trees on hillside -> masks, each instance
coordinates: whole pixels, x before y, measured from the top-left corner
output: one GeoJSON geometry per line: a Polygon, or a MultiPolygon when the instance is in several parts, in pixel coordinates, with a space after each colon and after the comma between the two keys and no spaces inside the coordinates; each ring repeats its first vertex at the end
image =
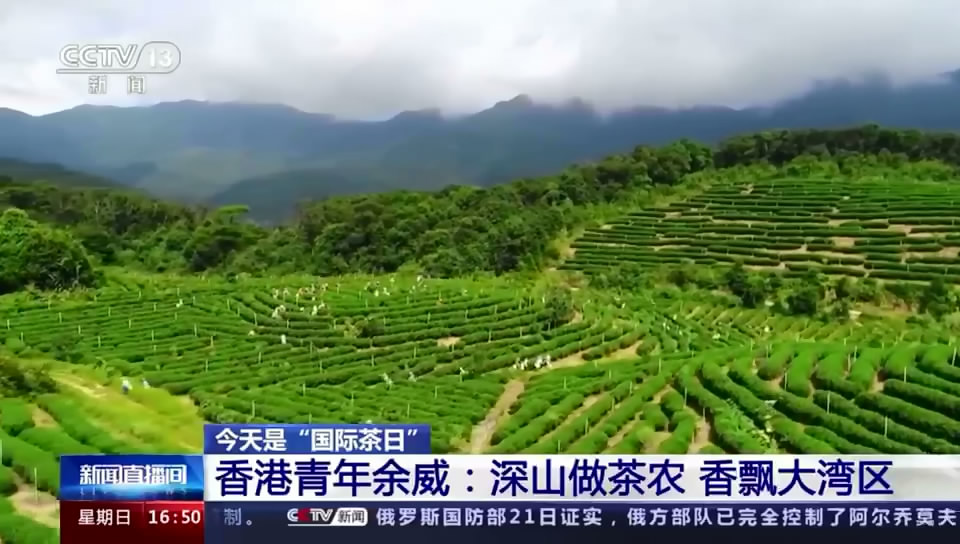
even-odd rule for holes
{"type": "Polygon", "coordinates": [[[805,276],[797,281],[786,297],[786,305],[790,312],[796,315],[815,315],[818,311],[825,294],[825,289],[822,280],[814,270],[810,270],[805,276]]]}
{"type": "Polygon", "coordinates": [[[758,161],[765,161],[775,165],[783,165],[804,154],[810,154],[821,158],[832,157],[841,161],[847,157],[888,154],[901,156],[903,161],[938,161],[956,166],[960,164],[960,135],[953,133],[938,133],[880,127],[875,124],[836,130],[815,129],[766,131],[733,137],[721,143],[713,154],[715,165],[722,168],[758,161]]]}
{"type": "Polygon", "coordinates": [[[197,272],[219,267],[236,252],[254,244],[260,236],[259,228],[243,221],[243,216],[248,210],[246,206],[226,206],[217,210],[199,226],[186,243],[183,252],[191,271],[197,272]]]}
{"type": "Polygon", "coordinates": [[[956,293],[944,282],[942,278],[934,278],[923,290],[919,299],[919,304],[921,311],[927,312],[938,318],[946,314],[956,311],[958,306],[958,298],[956,293]]]}
{"type": "Polygon", "coordinates": [[[11,208],[4,211],[0,219],[0,293],[8,293],[32,285],[40,289],[61,289],[79,286],[95,285],[96,279],[93,268],[84,248],[68,232],[41,224],[31,219],[21,209],[11,208]]]}
{"type": "Polygon", "coordinates": [[[744,268],[743,263],[736,263],[726,274],[727,287],[731,293],[740,298],[743,305],[749,308],[754,308],[763,304],[774,291],[767,275],[752,273],[744,268]]]}
{"type": "Polygon", "coordinates": [[[573,318],[575,312],[575,308],[572,295],[568,290],[558,287],[552,287],[547,293],[544,298],[545,310],[547,313],[547,323],[552,327],[557,327],[566,323],[573,318]]]}
{"type": "Polygon", "coordinates": [[[714,285],[691,279],[688,274],[678,274],[674,268],[662,277],[678,287],[707,289],[722,288],[739,298],[740,302],[744,307],[755,308],[768,301],[776,310],[795,315],[815,316],[829,310],[834,316],[846,318],[853,302],[877,302],[886,296],[939,319],[960,309],[960,293],[941,278],[936,278],[927,285],[905,282],[889,282],[880,285],[874,278],[853,279],[843,276],[833,280],[828,280],[815,270],[808,270],[803,276],[785,280],[777,270],[749,270],[740,263],[736,263],[724,272],[722,285],[714,285]]]}
{"type": "MultiPolygon", "coordinates": [[[[82,243],[91,257],[100,263],[147,267],[152,270],[177,270],[263,273],[301,271],[319,274],[392,271],[413,262],[434,276],[449,276],[481,271],[503,272],[540,264],[554,256],[553,239],[587,219],[591,205],[637,200],[657,186],[668,186],[699,176],[708,180],[719,175],[713,168],[724,168],[724,178],[747,179],[787,172],[793,175],[841,175],[876,178],[896,174],[943,180],[956,174],[960,159],[960,135],[932,134],[867,126],[842,130],[770,131],[731,138],[714,149],[685,139],[659,148],[644,146],[588,164],[572,166],[555,175],[523,180],[486,189],[455,186],[433,193],[401,191],[334,198],[305,203],[290,223],[278,228],[262,228],[243,221],[243,210],[231,207],[210,211],[152,200],[139,194],[106,189],[83,189],[12,183],[0,183],[0,206],[22,207],[35,220],[60,225],[82,243]]],[[[751,301],[761,301],[765,286],[748,282],[743,292],[751,301]]]]}

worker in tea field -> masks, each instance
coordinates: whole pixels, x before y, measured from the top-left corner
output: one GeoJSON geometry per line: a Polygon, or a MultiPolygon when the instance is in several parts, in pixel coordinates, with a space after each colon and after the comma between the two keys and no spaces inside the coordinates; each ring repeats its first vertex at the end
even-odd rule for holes
{"type": "Polygon", "coordinates": [[[128,379],[124,378],[121,385],[123,394],[127,395],[132,388],[132,385],[128,379]]]}

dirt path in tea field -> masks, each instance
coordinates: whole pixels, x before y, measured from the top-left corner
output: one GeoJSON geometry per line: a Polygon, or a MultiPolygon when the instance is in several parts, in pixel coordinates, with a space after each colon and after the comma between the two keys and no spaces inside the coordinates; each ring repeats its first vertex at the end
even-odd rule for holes
{"type": "Polygon", "coordinates": [[[671,433],[666,431],[657,431],[653,436],[644,446],[643,453],[650,454],[655,454],[658,448],[663,441],[670,437],[671,433]]]}
{"type": "Polygon", "coordinates": [[[580,351],[552,362],[550,368],[544,367],[534,371],[541,373],[561,368],[566,368],[583,365],[587,362],[583,357],[584,351],[580,351]]]}
{"type": "MultiPolygon", "coordinates": [[[[607,446],[608,450],[613,448],[627,436],[634,428],[634,426],[642,420],[641,413],[638,411],[633,418],[617,431],[613,436],[608,439],[607,446]]],[[[658,403],[662,397],[670,388],[668,385],[655,394],[651,399],[652,402],[658,403]]]]}
{"type": "Polygon", "coordinates": [[[53,376],[56,381],[66,385],[88,396],[95,398],[101,398],[105,395],[103,386],[97,384],[96,388],[92,388],[82,383],[73,377],[62,374],[58,374],[53,376]]]}
{"type": "Polygon", "coordinates": [[[633,429],[636,424],[640,421],[639,412],[636,416],[623,426],[612,436],[607,441],[606,449],[609,450],[613,448],[625,438],[633,429]]]}
{"type": "MultiPolygon", "coordinates": [[[[601,394],[597,394],[586,397],[581,405],[573,411],[567,415],[563,422],[558,425],[554,430],[540,439],[537,443],[543,443],[558,442],[552,437],[561,429],[572,423],[584,413],[588,409],[599,401],[605,395],[601,394]]],[[[588,428],[596,422],[587,422],[588,428]]],[[[562,453],[559,449],[559,444],[557,444],[557,454],[562,453]]],[[[586,430],[584,436],[590,431],[586,430]]]]}
{"type": "MultiPolygon", "coordinates": [[[[643,453],[656,453],[658,446],[672,434],[668,431],[656,431],[652,437],[644,446],[643,453]]],[[[663,396],[669,391],[673,389],[672,387],[668,385],[656,393],[651,400],[659,405],[663,396]]]]}
{"type": "Polygon", "coordinates": [[[196,451],[202,447],[202,419],[196,414],[196,419],[185,417],[195,411],[192,401],[187,397],[168,396],[184,408],[184,414],[179,414],[174,417],[152,407],[150,403],[122,393],[119,384],[113,384],[108,387],[65,372],[55,372],[50,375],[60,384],[66,386],[63,395],[79,395],[93,400],[109,413],[88,416],[92,423],[102,427],[114,437],[136,444],[166,443],[182,447],[187,451],[196,451]],[[112,419],[110,415],[122,414],[131,419],[112,419]],[[156,437],[163,437],[158,443],[156,437]]]}
{"type": "Polygon", "coordinates": [[[698,417],[696,426],[696,430],[694,438],[691,443],[688,453],[695,453],[704,447],[710,444],[710,439],[712,432],[712,428],[709,422],[703,417],[698,417]]]}
{"type": "Polygon", "coordinates": [[[489,448],[495,430],[506,417],[510,408],[524,391],[525,383],[519,379],[514,379],[506,383],[503,391],[493,407],[482,421],[472,429],[468,453],[482,453],[489,448]]]}
{"type": "Polygon", "coordinates": [[[57,499],[47,492],[37,492],[36,488],[23,480],[19,475],[15,475],[15,481],[17,485],[17,491],[9,498],[17,512],[38,522],[51,527],[59,528],[59,508],[57,499]]]}
{"type": "MultiPolygon", "coordinates": [[[[545,367],[532,371],[538,373],[543,373],[558,369],[580,366],[591,362],[582,357],[589,350],[584,350],[572,354],[552,362],[549,368],[545,367]]],[[[591,360],[595,364],[601,364],[624,359],[628,359],[637,355],[637,350],[642,342],[638,341],[630,346],[615,351],[598,359],[591,360]]]]}
{"type": "Polygon", "coordinates": [[[642,342],[638,341],[627,347],[617,350],[602,358],[608,360],[615,360],[626,359],[637,356],[637,352],[642,342]]]}
{"type": "Polygon", "coordinates": [[[437,340],[437,346],[442,347],[449,347],[455,345],[460,342],[460,338],[456,336],[448,336],[450,337],[441,338],[437,340]]]}
{"type": "Polygon", "coordinates": [[[775,378],[765,381],[769,384],[776,389],[782,389],[782,385],[785,373],[782,373],[775,378]]]}
{"type": "Polygon", "coordinates": [[[54,418],[48,413],[37,406],[32,406],[32,419],[35,426],[40,427],[56,427],[57,424],[54,418]]]}
{"type": "Polygon", "coordinates": [[[596,394],[586,397],[581,405],[571,412],[568,415],[560,425],[556,428],[559,429],[574,421],[584,413],[588,409],[599,401],[605,394],[596,394]]]}

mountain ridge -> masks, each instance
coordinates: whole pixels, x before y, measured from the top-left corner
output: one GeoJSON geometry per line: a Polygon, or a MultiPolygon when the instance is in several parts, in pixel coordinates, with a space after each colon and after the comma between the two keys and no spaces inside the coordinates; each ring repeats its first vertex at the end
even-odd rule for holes
{"type": "Polygon", "coordinates": [[[881,78],[820,83],[808,92],[771,105],[741,108],[711,105],[674,109],[640,105],[605,114],[586,101],[575,97],[559,103],[544,103],[524,93],[469,115],[451,116],[435,108],[401,112],[383,121],[348,120],[324,113],[311,113],[283,104],[186,100],[143,107],[81,106],[38,117],[0,108],[0,155],[34,162],[56,162],[68,168],[111,179],[164,198],[193,203],[240,203],[250,206],[252,218],[274,222],[290,216],[299,201],[338,195],[396,189],[436,190],[451,184],[486,186],[549,173],[570,165],[632,150],[637,144],[658,145],[684,138],[709,144],[737,134],[773,129],[834,128],[870,123],[925,130],[959,130],[960,118],[960,71],[941,74],[937,81],[898,87],[881,78]]]}

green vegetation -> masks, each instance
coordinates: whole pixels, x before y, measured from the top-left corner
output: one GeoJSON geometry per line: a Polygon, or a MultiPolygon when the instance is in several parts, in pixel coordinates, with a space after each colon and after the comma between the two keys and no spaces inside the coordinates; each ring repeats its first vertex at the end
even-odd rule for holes
{"type": "MultiPolygon", "coordinates": [[[[585,233],[573,246],[577,254],[563,268],[603,272],[623,261],[642,264],[681,263],[713,265],[738,262],[755,269],[782,270],[785,276],[801,277],[812,271],[830,275],[899,280],[941,280],[953,283],[960,281],[960,264],[956,264],[960,243],[960,186],[934,182],[885,183],[831,179],[777,180],[715,185],[695,196],[635,212],[585,233]]],[[[798,293],[792,302],[806,313],[814,313],[813,302],[821,297],[816,292],[798,293]]],[[[739,294],[745,295],[753,287],[746,281],[739,294]]]]}
{"type": "Polygon", "coordinates": [[[11,185],[0,189],[0,199],[35,195],[35,205],[6,210],[0,220],[0,244],[8,293],[0,301],[0,440],[3,446],[0,486],[9,494],[14,516],[25,511],[14,500],[25,485],[54,494],[59,455],[72,452],[193,451],[199,446],[201,421],[350,422],[430,422],[435,452],[618,453],[960,453],[960,372],[957,368],[957,296],[960,202],[954,167],[926,150],[947,138],[865,128],[852,131],[766,134],[733,140],[714,150],[684,142],[571,169],[559,176],[487,190],[452,188],[437,194],[400,193],[339,199],[307,205],[296,224],[269,230],[244,222],[242,206],[204,213],[103,190],[68,190],[78,216],[69,222],[52,186],[11,185]],[[145,264],[183,273],[146,272],[128,264],[141,255],[145,264]],[[118,201],[155,215],[125,214],[118,201]],[[123,377],[135,383],[129,396],[119,393],[123,377]],[[735,157],[766,158],[757,165],[735,157]]]}
{"type": "MultiPolygon", "coordinates": [[[[756,183],[760,192],[742,201],[735,186],[693,197],[693,204],[721,206],[721,216],[737,214],[730,207],[749,205],[763,190],[789,201],[802,187],[772,185],[770,181],[783,178],[872,179],[879,193],[873,200],[856,192],[853,211],[875,219],[884,198],[898,198],[887,185],[905,179],[952,179],[960,162],[960,137],[952,134],[933,134],[866,127],[840,131],[782,131],[732,138],[714,149],[685,140],[659,148],[643,147],[590,164],[573,166],[554,176],[523,180],[487,189],[451,187],[435,193],[403,191],[334,198],[304,204],[293,223],[277,228],[262,228],[243,222],[244,206],[230,206],[210,212],[155,201],[130,192],[15,183],[0,187],[0,206],[19,207],[36,219],[60,225],[85,246],[91,258],[102,264],[135,267],[153,272],[199,272],[267,275],[303,272],[322,276],[355,272],[390,273],[410,265],[434,276],[456,276],[481,271],[532,270],[565,257],[555,241],[616,212],[673,195],[696,194],[703,185],[722,180],[756,183]]],[[[789,206],[789,210],[821,214],[811,221],[792,215],[793,231],[820,226],[825,212],[816,206],[825,191],[810,196],[806,209],[789,206]]],[[[749,219],[783,210],[748,207],[741,210],[749,219]]],[[[669,223],[673,233],[696,226],[694,220],[669,223]]],[[[642,217],[655,218],[678,210],[655,207],[642,217]]],[[[912,214],[908,206],[891,215],[897,218],[938,217],[912,214]]],[[[881,239],[874,239],[869,254],[885,253],[881,239]]],[[[926,229],[951,223],[905,222],[926,229]]],[[[824,241],[838,229],[810,235],[824,241]]],[[[911,250],[933,253],[937,251],[919,244],[911,250]]],[[[737,234],[729,229],[720,233],[729,238],[737,234]]],[[[759,226],[755,236],[768,235],[759,226]]]]}

